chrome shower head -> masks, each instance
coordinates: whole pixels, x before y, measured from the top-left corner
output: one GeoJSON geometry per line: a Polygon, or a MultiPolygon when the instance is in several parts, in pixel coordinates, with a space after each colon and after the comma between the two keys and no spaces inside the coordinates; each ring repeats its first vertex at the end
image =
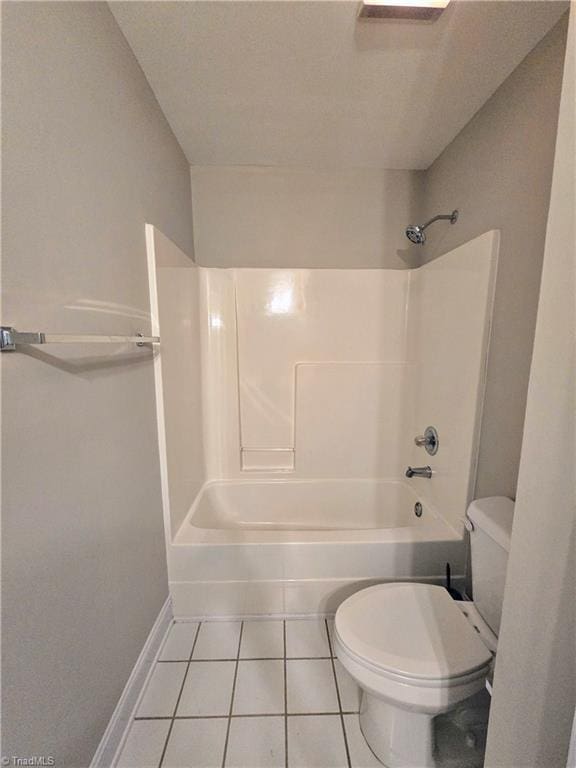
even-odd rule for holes
{"type": "Polygon", "coordinates": [[[423,230],[423,228],[418,225],[409,225],[405,231],[406,235],[411,242],[415,244],[422,244],[426,241],[426,236],[423,230]]]}
{"type": "Polygon", "coordinates": [[[424,231],[429,225],[438,220],[449,220],[452,225],[458,220],[458,210],[454,210],[451,214],[435,216],[423,225],[410,225],[406,228],[405,233],[408,239],[415,244],[423,244],[426,240],[426,236],[424,231]]]}

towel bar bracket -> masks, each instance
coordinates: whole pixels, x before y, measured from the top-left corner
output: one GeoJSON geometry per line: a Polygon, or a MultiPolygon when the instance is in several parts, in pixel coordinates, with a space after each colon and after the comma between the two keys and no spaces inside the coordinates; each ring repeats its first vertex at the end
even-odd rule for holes
{"type": "Polygon", "coordinates": [[[14,328],[3,326],[0,329],[0,351],[15,351],[17,343],[32,344],[39,344],[43,343],[42,334],[38,332],[26,333],[17,332],[14,328]]]}

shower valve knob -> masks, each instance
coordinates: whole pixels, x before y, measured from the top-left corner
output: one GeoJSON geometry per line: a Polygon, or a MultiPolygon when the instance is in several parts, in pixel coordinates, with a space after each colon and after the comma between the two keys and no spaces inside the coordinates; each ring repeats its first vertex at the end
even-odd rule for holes
{"type": "Polygon", "coordinates": [[[434,427],[430,426],[426,428],[424,435],[418,436],[414,439],[415,445],[419,447],[424,447],[429,455],[434,455],[437,453],[439,445],[439,439],[437,431],[434,427]]]}

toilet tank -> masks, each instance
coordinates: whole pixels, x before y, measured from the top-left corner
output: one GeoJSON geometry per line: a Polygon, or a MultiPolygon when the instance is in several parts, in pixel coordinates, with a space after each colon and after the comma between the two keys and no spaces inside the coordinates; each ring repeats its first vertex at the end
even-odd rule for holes
{"type": "Polygon", "coordinates": [[[482,617],[497,636],[499,632],[514,510],[514,503],[506,497],[490,497],[473,501],[468,507],[467,516],[473,525],[470,533],[472,581],[474,602],[482,617]]]}

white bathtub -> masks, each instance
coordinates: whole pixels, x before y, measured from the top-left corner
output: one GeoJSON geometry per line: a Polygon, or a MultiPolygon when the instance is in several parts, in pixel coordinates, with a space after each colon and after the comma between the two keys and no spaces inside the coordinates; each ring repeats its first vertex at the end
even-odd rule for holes
{"type": "Polygon", "coordinates": [[[382,581],[407,580],[438,582],[443,578],[446,562],[450,562],[455,579],[464,576],[465,551],[462,536],[447,525],[439,514],[423,503],[422,517],[415,516],[414,508],[418,498],[407,484],[396,481],[349,480],[242,480],[207,483],[202,489],[169,549],[169,572],[175,615],[179,617],[252,615],[268,614],[287,615],[313,613],[332,614],[342,600],[357,589],[382,581]]]}
{"type": "Polygon", "coordinates": [[[413,526],[420,522],[414,512],[414,505],[418,500],[409,486],[396,482],[353,480],[270,481],[214,483],[207,485],[197,499],[188,521],[191,526],[204,529],[295,531],[326,531],[371,530],[413,526]]]}

